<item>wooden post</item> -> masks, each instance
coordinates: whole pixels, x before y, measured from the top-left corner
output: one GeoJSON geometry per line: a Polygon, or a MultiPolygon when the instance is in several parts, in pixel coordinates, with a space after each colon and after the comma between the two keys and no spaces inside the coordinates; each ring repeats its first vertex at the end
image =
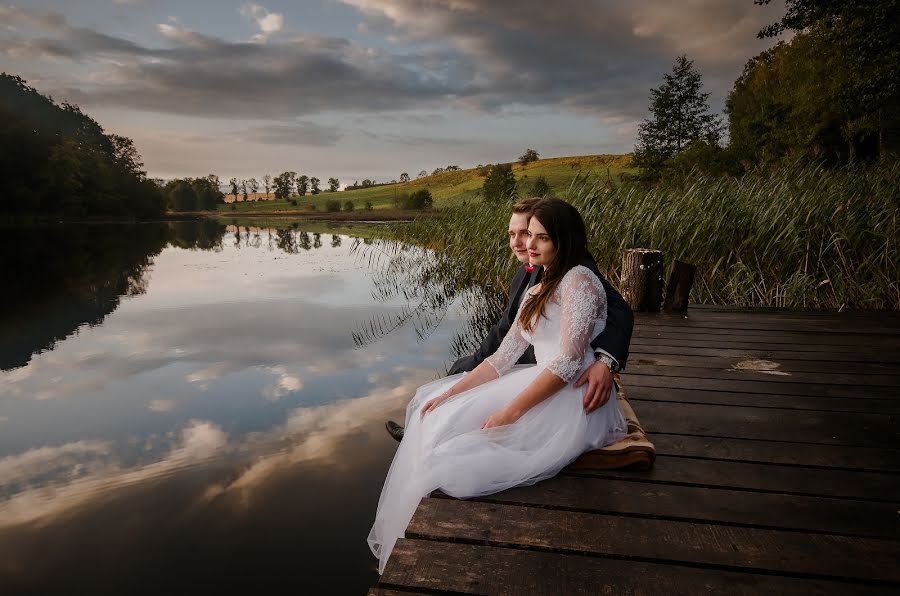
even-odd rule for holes
{"type": "Polygon", "coordinates": [[[676,313],[674,312],[686,313],[688,308],[689,295],[697,269],[695,265],[677,260],[674,260],[667,286],[665,298],[663,305],[663,311],[669,313],[676,313]]]}
{"type": "Polygon", "coordinates": [[[637,248],[624,251],[621,280],[621,294],[634,312],[659,312],[662,301],[663,279],[663,256],[660,250],[637,248]]]}

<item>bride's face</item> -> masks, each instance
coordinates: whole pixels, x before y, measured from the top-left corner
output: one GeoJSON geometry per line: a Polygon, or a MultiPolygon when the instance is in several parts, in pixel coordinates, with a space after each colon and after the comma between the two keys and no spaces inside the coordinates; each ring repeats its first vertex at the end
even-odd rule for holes
{"type": "Polygon", "coordinates": [[[557,250],[545,228],[536,217],[532,217],[529,223],[527,245],[529,258],[532,265],[539,266],[546,266],[552,262],[556,256],[557,250]]]}

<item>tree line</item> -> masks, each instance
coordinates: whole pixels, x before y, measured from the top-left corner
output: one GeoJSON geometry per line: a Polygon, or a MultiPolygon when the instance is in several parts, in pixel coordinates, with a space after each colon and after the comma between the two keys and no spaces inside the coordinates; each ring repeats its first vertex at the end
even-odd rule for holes
{"type": "Polygon", "coordinates": [[[74,105],[67,103],[58,104],[29,86],[22,77],[1,73],[0,78],[0,176],[4,180],[5,190],[0,196],[0,213],[8,215],[52,215],[74,217],[105,215],[136,217],[160,216],[165,210],[165,199],[159,187],[146,176],[140,157],[130,138],[106,133],[100,125],[74,105]]]}
{"type": "MultiPolygon", "coordinates": [[[[640,124],[633,160],[647,179],[684,174],[696,168],[714,174],[738,175],[748,168],[788,159],[810,158],[827,165],[872,161],[886,155],[896,155],[900,141],[900,18],[900,0],[787,0],[785,16],[758,32],[759,38],[769,38],[788,31],[795,33],[789,41],[782,41],[748,60],[726,99],[725,111],[727,122],[709,110],[708,93],[703,91],[701,77],[686,56],[679,56],[659,87],[650,91],[650,117],[640,124]]],[[[756,5],[768,4],[770,0],[755,0],[756,5]]]]}

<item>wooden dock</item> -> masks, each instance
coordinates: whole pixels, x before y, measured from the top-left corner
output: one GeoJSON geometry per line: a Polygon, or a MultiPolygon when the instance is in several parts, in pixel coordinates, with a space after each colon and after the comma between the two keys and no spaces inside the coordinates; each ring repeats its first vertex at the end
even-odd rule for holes
{"type": "Polygon", "coordinates": [[[899,594],[900,584],[900,313],[816,313],[692,307],[688,315],[637,315],[628,369],[621,379],[631,403],[658,451],[653,470],[600,471],[570,468],[546,482],[464,502],[436,494],[423,500],[371,595],[432,594],[899,594]]]}

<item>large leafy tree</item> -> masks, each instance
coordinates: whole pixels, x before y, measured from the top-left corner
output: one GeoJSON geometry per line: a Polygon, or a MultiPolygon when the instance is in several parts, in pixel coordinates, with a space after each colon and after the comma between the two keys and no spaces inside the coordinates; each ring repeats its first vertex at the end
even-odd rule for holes
{"type": "MultiPolygon", "coordinates": [[[[804,129],[811,128],[816,134],[806,144],[801,137],[790,147],[839,160],[872,157],[878,154],[887,138],[882,132],[897,125],[900,118],[900,17],[900,0],[787,0],[783,18],[759,31],[759,37],[774,37],[788,30],[797,33],[791,41],[780,45],[771,56],[762,55],[750,61],[732,95],[753,91],[754,99],[769,112],[776,108],[784,114],[789,136],[802,137],[804,129]],[[747,87],[747,79],[768,78],[773,84],[791,86],[795,79],[803,79],[804,86],[793,95],[766,102],[759,85],[747,87]],[[810,73],[816,73],[816,78],[809,78],[810,73]]],[[[770,154],[777,152],[779,147],[764,145],[770,154]]],[[[770,0],[755,0],[755,4],[768,4],[770,0]]],[[[747,114],[736,112],[739,120],[747,114]]]]}
{"type": "Polygon", "coordinates": [[[516,191],[516,180],[511,164],[497,164],[492,166],[487,174],[483,183],[483,191],[485,200],[492,201],[515,200],[517,196],[516,191]]]}
{"type": "Polygon", "coordinates": [[[305,196],[308,190],[309,186],[309,177],[305,175],[299,175],[296,180],[297,191],[300,196],[305,196]]]}
{"type": "MultiPolygon", "coordinates": [[[[829,53],[839,57],[847,66],[847,77],[841,92],[841,98],[848,107],[860,104],[870,108],[878,108],[897,98],[900,93],[900,11],[900,0],[786,0],[786,12],[781,20],[762,29],[758,34],[759,38],[774,37],[786,31],[805,32],[817,28],[829,53]]],[[[770,4],[770,0],[753,0],[760,5],[770,4]]]]}
{"type": "Polygon", "coordinates": [[[650,106],[651,116],[639,125],[638,142],[634,150],[634,161],[637,166],[656,172],[670,159],[694,141],[704,141],[708,143],[718,143],[722,128],[721,117],[710,112],[708,103],[709,93],[703,92],[702,77],[693,67],[693,62],[682,55],[676,59],[671,73],[665,73],[662,86],[650,90],[650,106]]]}

